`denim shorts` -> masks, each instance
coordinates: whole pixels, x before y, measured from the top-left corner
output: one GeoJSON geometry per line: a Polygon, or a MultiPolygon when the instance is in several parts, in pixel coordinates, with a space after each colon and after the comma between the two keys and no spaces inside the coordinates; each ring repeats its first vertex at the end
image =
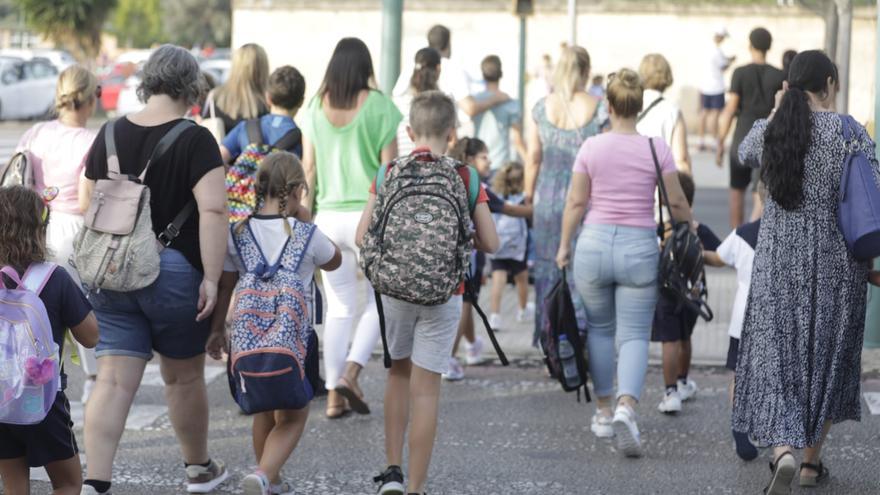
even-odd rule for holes
{"type": "Polygon", "coordinates": [[[137,357],[150,360],[154,351],[163,356],[175,359],[187,359],[203,354],[210,329],[210,318],[196,323],[199,290],[203,275],[193,267],[180,252],[172,249],[164,249],[160,255],[160,273],[156,281],[146,288],[126,293],[106,290],[88,293],[88,297],[93,306],[99,325],[99,341],[95,350],[98,357],[112,355],[137,357]]]}

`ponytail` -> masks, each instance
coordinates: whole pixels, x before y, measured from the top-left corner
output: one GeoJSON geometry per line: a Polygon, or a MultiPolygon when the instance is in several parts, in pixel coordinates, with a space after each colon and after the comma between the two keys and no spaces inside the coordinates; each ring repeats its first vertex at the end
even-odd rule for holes
{"type": "Polygon", "coordinates": [[[440,74],[441,56],[439,52],[431,47],[420,49],[416,54],[414,59],[415,65],[410,81],[410,88],[415,94],[438,89],[437,82],[440,74]]]}
{"type": "Polygon", "coordinates": [[[449,154],[450,157],[462,163],[467,164],[469,163],[469,158],[473,158],[482,151],[488,151],[488,147],[483,141],[478,138],[464,137],[459,139],[449,154]]]}
{"type": "Polygon", "coordinates": [[[803,183],[804,161],[812,139],[812,115],[807,94],[801,89],[793,87],[789,89],[783,97],[774,117],[766,129],[762,162],[762,178],[773,200],[786,210],[794,210],[800,207],[803,199],[803,183]]]}

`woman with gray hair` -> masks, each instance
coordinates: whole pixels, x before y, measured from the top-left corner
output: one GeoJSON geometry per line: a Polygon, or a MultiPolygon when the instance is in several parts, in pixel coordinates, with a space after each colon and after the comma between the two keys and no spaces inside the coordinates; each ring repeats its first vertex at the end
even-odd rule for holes
{"type": "Polygon", "coordinates": [[[102,331],[96,348],[99,365],[98,380],[86,412],[87,474],[82,494],[109,492],[113,461],[131,405],[148,362],[157,351],[171,420],[186,464],[187,489],[191,493],[209,493],[229,476],[222,462],[211,459],[207,452],[208,404],[204,378],[205,348],[210,332],[209,318],[216,302],[217,286],[225,255],[227,221],[223,163],[217,145],[209,131],[182,118],[205,89],[197,61],[184,49],[166,44],[155,51],[144,66],[142,83],[137,91],[146,108],[107,124],[100,130],[86,160],[84,188],[89,198],[96,180],[108,178],[107,132],[112,132],[121,173],[137,176],[150,164],[143,180],[150,190],[153,230],[165,246],[160,255],[160,275],[152,285],[130,292],[103,290],[88,293],[102,331]],[[175,220],[180,234],[172,239],[159,235],[175,220]],[[161,141],[165,151],[153,154],[161,141]]]}

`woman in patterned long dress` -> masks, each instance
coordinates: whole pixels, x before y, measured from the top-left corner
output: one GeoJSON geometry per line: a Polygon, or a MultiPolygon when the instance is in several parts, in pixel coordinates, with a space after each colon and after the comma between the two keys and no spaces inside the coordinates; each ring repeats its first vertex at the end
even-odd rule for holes
{"type": "MultiPolygon", "coordinates": [[[[529,154],[525,173],[526,197],[534,204],[533,233],[535,252],[534,275],[536,298],[534,343],[538,343],[542,335],[546,335],[549,327],[544,308],[544,300],[560,276],[555,261],[561,234],[561,220],[576,154],[584,140],[598,133],[602,122],[608,117],[603,102],[585,92],[590,70],[590,56],[584,48],[576,46],[564,48],[554,75],[554,92],[537,102],[532,111],[535,124],[529,132],[528,141],[529,154]]],[[[586,313],[579,298],[574,298],[580,329],[586,329],[586,313]]],[[[574,280],[569,272],[567,280],[574,280]]],[[[572,294],[577,293],[572,286],[572,294]]]]}
{"type": "MultiPolygon", "coordinates": [[[[838,200],[844,154],[840,117],[833,109],[838,86],[837,69],[824,53],[810,50],[797,56],[791,66],[788,87],[768,121],[758,121],[738,150],[742,162],[762,167],[762,177],[769,191],[758,241],[737,369],[733,422],[734,431],[747,432],[759,442],[775,446],[774,474],[766,493],[788,493],[797,469],[792,450],[805,448],[804,463],[800,465],[800,485],[813,486],[828,479],[828,470],[822,464],[819,451],[832,423],[860,419],[860,361],[866,310],[866,284],[869,272],[868,264],[856,261],[849,252],[837,222],[838,200]]],[[[880,182],[874,143],[860,125],[852,144],[871,158],[876,178],[880,182]]]]}

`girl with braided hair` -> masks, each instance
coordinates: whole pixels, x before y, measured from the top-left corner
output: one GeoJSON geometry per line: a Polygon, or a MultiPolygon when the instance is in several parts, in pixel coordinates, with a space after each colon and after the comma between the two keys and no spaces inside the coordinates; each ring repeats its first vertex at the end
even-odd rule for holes
{"type": "MultiPolygon", "coordinates": [[[[268,265],[275,265],[283,254],[289,238],[296,232],[297,223],[310,221],[309,211],[301,205],[301,198],[306,194],[307,186],[302,165],[296,155],[286,152],[274,152],[263,160],[256,174],[257,207],[250,216],[233,227],[237,234],[249,228],[268,265]]],[[[303,432],[308,414],[307,406],[301,409],[288,409],[262,412],[253,415],[253,446],[259,470],[243,478],[243,484],[245,494],[266,495],[290,492],[291,488],[279,478],[281,469],[295,448],[303,432]]],[[[245,268],[236,248],[233,233],[229,232],[227,258],[220,284],[218,302],[206,351],[216,359],[221,359],[223,350],[227,352],[226,318],[233,290],[240,273],[245,273],[245,268]]],[[[340,249],[316,227],[313,233],[296,272],[302,282],[312,280],[316,268],[331,272],[340,266],[342,259],[340,249]]],[[[307,350],[305,374],[314,391],[320,387],[317,340],[313,339],[307,350]]],[[[307,291],[303,296],[308,307],[311,307],[311,294],[307,291]]],[[[281,395],[285,390],[276,390],[281,395]]]]}

